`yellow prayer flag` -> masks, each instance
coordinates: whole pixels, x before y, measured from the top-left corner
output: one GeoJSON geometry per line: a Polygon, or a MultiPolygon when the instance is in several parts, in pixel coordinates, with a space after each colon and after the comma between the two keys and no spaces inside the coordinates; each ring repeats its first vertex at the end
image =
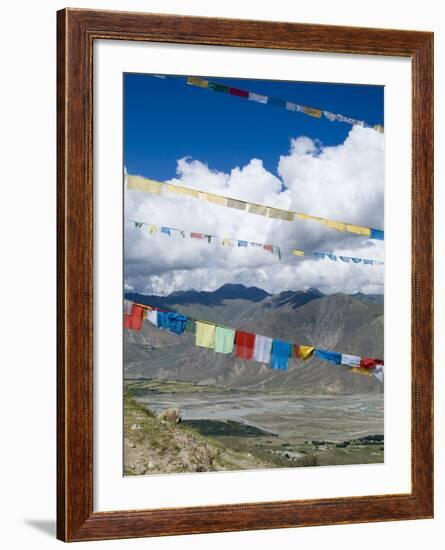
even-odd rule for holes
{"type": "Polygon", "coordinates": [[[294,249],[293,251],[292,249],[292,254],[296,256],[304,256],[304,251],[298,249],[294,249]]]}
{"type": "Polygon", "coordinates": [[[346,231],[365,236],[370,236],[371,234],[371,229],[369,228],[351,224],[346,224],[346,231]]]}
{"type": "Polygon", "coordinates": [[[195,343],[197,346],[214,349],[216,326],[213,324],[196,321],[196,339],[195,343]]]}
{"type": "Polygon", "coordinates": [[[193,189],[175,185],[173,184],[166,184],[167,190],[172,193],[182,195],[189,196],[194,198],[198,198],[199,196],[199,191],[193,189]]]}
{"type": "Polygon", "coordinates": [[[374,369],[355,367],[354,367],[349,370],[352,372],[366,376],[373,376],[373,374],[371,371],[374,369]]]}
{"type": "Polygon", "coordinates": [[[294,213],[286,210],[269,207],[268,210],[268,216],[269,218],[280,219],[288,221],[293,221],[294,219],[294,213]]]}
{"type": "Polygon", "coordinates": [[[210,202],[219,205],[225,206],[227,201],[226,197],[221,196],[213,194],[214,193],[207,193],[201,192],[199,198],[208,202],[210,202]]]}
{"type": "Polygon", "coordinates": [[[196,86],[204,88],[208,88],[209,82],[206,80],[196,77],[188,77],[187,80],[187,84],[196,86]]]}
{"type": "Polygon", "coordinates": [[[373,126],[373,129],[381,133],[384,133],[384,127],[382,125],[378,124],[373,126]]]}
{"type": "Polygon", "coordinates": [[[342,222],[340,222],[324,219],[326,220],[323,220],[324,225],[335,230],[345,232],[346,230],[346,223],[342,222]]]}
{"type": "Polygon", "coordinates": [[[295,213],[294,216],[294,220],[299,219],[317,221],[323,221],[323,219],[318,217],[313,216],[301,213],[295,213]]]}
{"type": "Polygon", "coordinates": [[[224,239],[223,237],[222,244],[224,246],[231,246],[232,244],[232,239],[225,237],[224,239]]]}
{"type": "Polygon", "coordinates": [[[158,226],[153,224],[150,224],[148,227],[148,231],[150,234],[158,231],[158,226]]]}
{"type": "Polygon", "coordinates": [[[305,113],[316,118],[321,118],[322,114],[322,111],[317,109],[305,106],[303,109],[305,113]]]}
{"type": "Polygon", "coordinates": [[[141,191],[156,194],[161,194],[164,184],[160,182],[138,176],[127,176],[127,188],[131,190],[141,191]]]}
{"type": "Polygon", "coordinates": [[[313,355],[315,348],[310,346],[302,345],[299,346],[300,354],[301,355],[299,355],[301,359],[305,360],[309,358],[313,355]]]}
{"type": "Polygon", "coordinates": [[[268,207],[261,205],[253,203],[249,203],[248,206],[248,211],[249,213],[253,213],[258,215],[262,215],[266,216],[267,214],[268,207]]]}
{"type": "Polygon", "coordinates": [[[227,198],[226,206],[237,209],[241,210],[245,210],[247,202],[238,200],[235,199],[227,198]]]}

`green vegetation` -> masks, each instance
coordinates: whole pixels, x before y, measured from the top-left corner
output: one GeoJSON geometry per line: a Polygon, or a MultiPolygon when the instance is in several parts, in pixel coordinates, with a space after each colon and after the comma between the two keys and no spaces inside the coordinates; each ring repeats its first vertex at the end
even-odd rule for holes
{"type": "Polygon", "coordinates": [[[205,436],[235,436],[246,437],[271,436],[275,436],[275,434],[271,434],[254,426],[230,420],[224,421],[219,420],[196,419],[183,421],[184,425],[193,427],[201,434],[205,436]]]}

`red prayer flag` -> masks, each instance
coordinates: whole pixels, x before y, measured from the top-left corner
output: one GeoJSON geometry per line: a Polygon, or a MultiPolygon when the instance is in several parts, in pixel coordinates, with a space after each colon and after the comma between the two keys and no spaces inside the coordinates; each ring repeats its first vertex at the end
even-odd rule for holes
{"type": "Polygon", "coordinates": [[[230,87],[229,90],[229,94],[234,95],[240,97],[248,98],[249,94],[248,91],[243,90],[235,88],[230,87]]]}
{"type": "Polygon", "coordinates": [[[245,332],[237,330],[235,334],[235,353],[236,357],[246,359],[252,359],[253,357],[254,348],[256,335],[252,333],[245,332]]]}
{"type": "Polygon", "coordinates": [[[363,357],[360,361],[360,367],[363,368],[374,368],[378,365],[383,365],[384,363],[382,360],[378,359],[371,358],[367,358],[363,357]]]}
{"type": "Polygon", "coordinates": [[[192,232],[190,235],[192,238],[203,239],[204,237],[205,236],[201,233],[192,232]]]}
{"type": "Polygon", "coordinates": [[[144,308],[137,305],[133,305],[131,315],[124,315],[124,328],[132,330],[141,330],[143,323],[143,318],[144,308]]]}
{"type": "Polygon", "coordinates": [[[299,358],[300,356],[300,346],[295,344],[293,344],[292,352],[292,356],[296,358],[299,358]]]}
{"type": "Polygon", "coordinates": [[[273,252],[273,245],[264,244],[263,249],[268,251],[273,252]]]}

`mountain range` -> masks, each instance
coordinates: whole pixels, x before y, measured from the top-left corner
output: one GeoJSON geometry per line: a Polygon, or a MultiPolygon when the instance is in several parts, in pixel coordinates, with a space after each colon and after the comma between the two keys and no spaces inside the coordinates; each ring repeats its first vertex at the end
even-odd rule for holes
{"type": "MultiPolygon", "coordinates": [[[[158,296],[126,293],[125,297],[136,302],[177,311],[195,318],[209,321],[287,341],[363,356],[383,358],[383,296],[359,293],[350,295],[340,293],[325,295],[317,289],[286,291],[272,295],[257,287],[246,287],[240,284],[227,284],[212,292],[190,290],[173,293],[167,296],[158,296]]],[[[374,378],[350,373],[347,368],[326,363],[314,358],[305,361],[291,360],[287,372],[271,370],[267,365],[240,359],[194,346],[194,336],[188,332],[180,335],[159,329],[146,321],[141,331],[124,331],[124,366],[126,378],[149,378],[174,379],[203,384],[247,390],[316,394],[371,393],[383,392],[382,385],[374,378]]]]}

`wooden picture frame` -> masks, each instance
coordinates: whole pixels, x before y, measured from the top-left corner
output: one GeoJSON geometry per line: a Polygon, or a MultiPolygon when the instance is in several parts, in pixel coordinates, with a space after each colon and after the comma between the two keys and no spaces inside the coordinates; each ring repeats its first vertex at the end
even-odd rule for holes
{"type": "Polygon", "coordinates": [[[58,387],[57,537],[64,541],[74,541],[215,532],[425,518],[433,517],[433,181],[433,33],[424,32],[194,17],[66,9],[57,13],[57,77],[58,89],[57,102],[58,244],[58,387]],[[93,512],[93,159],[93,42],[98,39],[265,48],[314,52],[331,52],[405,57],[411,59],[412,67],[412,327],[411,353],[412,361],[411,493],[398,494],[177,508],[106,512],[93,512]]]}

